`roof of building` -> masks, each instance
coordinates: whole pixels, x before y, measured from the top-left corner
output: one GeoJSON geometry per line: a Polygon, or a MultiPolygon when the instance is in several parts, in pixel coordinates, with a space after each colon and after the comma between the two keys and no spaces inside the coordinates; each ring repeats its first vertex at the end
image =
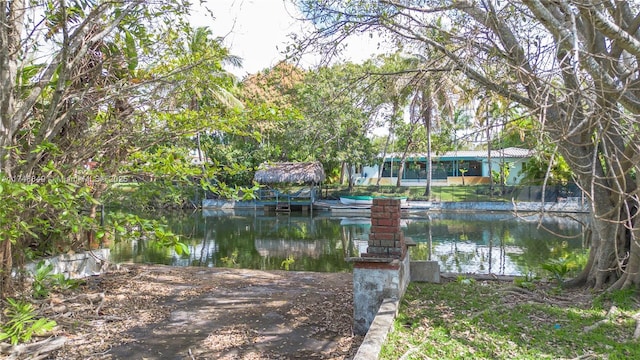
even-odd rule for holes
{"type": "MultiPolygon", "coordinates": [[[[450,151],[440,154],[432,153],[432,160],[462,159],[484,159],[488,157],[488,150],[458,150],[456,151],[450,151]]],[[[491,151],[491,158],[523,158],[532,157],[534,150],[512,147],[502,149],[496,149],[491,151]]],[[[410,153],[406,155],[406,159],[427,159],[427,153],[410,153]]],[[[400,153],[390,153],[385,156],[386,160],[390,158],[398,159],[403,155],[400,153]]]]}
{"type": "Polygon", "coordinates": [[[254,180],[261,184],[274,184],[278,183],[301,184],[317,184],[322,182],[326,178],[322,164],[319,162],[281,162],[279,163],[265,163],[261,164],[259,169],[254,176],[254,180]]]}

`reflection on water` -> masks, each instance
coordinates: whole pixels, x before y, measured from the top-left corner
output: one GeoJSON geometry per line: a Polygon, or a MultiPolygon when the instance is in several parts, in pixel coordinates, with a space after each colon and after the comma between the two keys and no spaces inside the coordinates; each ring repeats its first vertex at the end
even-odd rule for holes
{"type": "MultiPolygon", "coordinates": [[[[249,212],[194,214],[175,213],[168,217],[172,229],[183,236],[190,249],[190,256],[178,256],[172,250],[155,247],[144,241],[120,242],[112,245],[112,260],[118,262],[158,263],[180,266],[234,267],[269,270],[282,269],[329,272],[351,271],[351,264],[344,258],[357,256],[366,250],[371,223],[367,217],[333,217],[325,213],[311,215],[295,214],[265,215],[261,211],[249,212]]],[[[555,259],[584,251],[582,235],[583,224],[567,217],[517,218],[509,214],[456,214],[436,213],[404,218],[401,225],[405,235],[418,244],[411,249],[411,260],[438,260],[442,272],[477,273],[490,273],[504,275],[515,275],[540,273],[540,264],[550,259],[555,259]]]]}
{"type": "Polygon", "coordinates": [[[506,275],[539,274],[541,264],[550,259],[564,258],[572,254],[584,253],[583,225],[586,218],[576,220],[568,217],[546,217],[532,216],[528,218],[517,218],[508,214],[448,214],[429,214],[428,219],[407,220],[405,235],[412,238],[418,245],[412,251],[412,259],[438,260],[442,272],[473,273],[488,273],[506,275]]]}

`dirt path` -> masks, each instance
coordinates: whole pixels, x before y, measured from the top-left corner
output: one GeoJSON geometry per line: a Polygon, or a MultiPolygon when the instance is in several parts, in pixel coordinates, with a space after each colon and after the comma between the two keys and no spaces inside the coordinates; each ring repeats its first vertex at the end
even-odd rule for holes
{"type": "Polygon", "coordinates": [[[352,335],[352,275],[348,273],[317,273],[208,268],[185,268],[134,265],[89,280],[79,289],[50,302],[65,305],[63,310],[48,313],[61,325],[58,334],[69,337],[65,347],[55,354],[54,359],[317,359],[350,359],[356,352],[362,338],[352,335]],[[90,299],[103,298],[99,303],[90,299]]]}

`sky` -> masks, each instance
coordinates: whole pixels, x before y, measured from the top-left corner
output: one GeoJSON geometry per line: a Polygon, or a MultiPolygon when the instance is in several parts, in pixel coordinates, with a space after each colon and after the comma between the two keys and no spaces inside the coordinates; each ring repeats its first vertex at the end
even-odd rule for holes
{"type": "MultiPolygon", "coordinates": [[[[283,0],[204,0],[204,6],[213,12],[214,20],[199,5],[195,6],[191,18],[192,26],[209,26],[214,35],[224,37],[224,45],[230,49],[232,54],[238,56],[243,59],[243,69],[233,68],[226,69],[240,78],[272,66],[284,58],[283,52],[287,44],[289,33],[301,33],[305,25],[295,19],[299,14],[297,10],[290,2],[283,0]]],[[[351,40],[347,48],[346,57],[351,61],[360,62],[376,51],[376,45],[367,35],[360,38],[351,40]]],[[[320,57],[307,56],[301,64],[303,66],[313,66],[320,57]]]]}

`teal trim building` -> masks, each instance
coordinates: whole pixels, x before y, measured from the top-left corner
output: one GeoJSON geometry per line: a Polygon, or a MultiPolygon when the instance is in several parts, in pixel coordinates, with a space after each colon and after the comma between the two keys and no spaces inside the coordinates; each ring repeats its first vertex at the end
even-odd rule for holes
{"type": "MultiPolygon", "coordinates": [[[[440,185],[471,184],[489,184],[491,173],[504,174],[507,185],[518,185],[522,177],[522,171],[533,154],[532,150],[512,147],[503,149],[492,150],[490,154],[487,150],[472,150],[452,151],[441,154],[432,154],[432,184],[436,186],[440,185]]],[[[365,167],[357,174],[356,183],[362,185],[375,184],[379,175],[381,185],[395,185],[397,181],[402,155],[398,153],[390,153],[385,156],[381,173],[379,170],[379,164],[365,167]]],[[[406,156],[404,169],[401,180],[401,186],[419,186],[426,185],[427,173],[427,155],[423,153],[411,153],[406,156]]]]}

